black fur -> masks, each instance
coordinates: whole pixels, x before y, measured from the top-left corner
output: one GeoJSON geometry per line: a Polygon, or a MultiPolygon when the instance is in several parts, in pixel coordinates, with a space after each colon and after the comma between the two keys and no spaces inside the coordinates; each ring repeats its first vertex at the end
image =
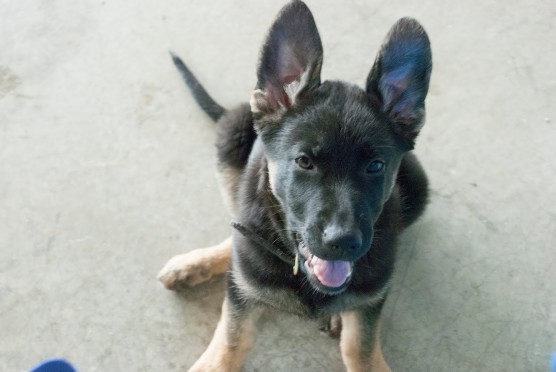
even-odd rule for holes
{"type": "Polygon", "coordinates": [[[242,104],[235,109],[229,111],[224,114],[224,118],[220,121],[217,127],[218,132],[216,145],[217,149],[217,155],[219,167],[224,168],[230,167],[241,171],[247,163],[256,135],[254,128],[252,115],[248,104],[242,104]]]}
{"type": "Polygon", "coordinates": [[[186,84],[189,88],[197,102],[206,113],[215,121],[218,121],[225,111],[225,109],[213,100],[186,65],[179,57],[172,52],[170,54],[176,67],[177,68],[186,84]]]}

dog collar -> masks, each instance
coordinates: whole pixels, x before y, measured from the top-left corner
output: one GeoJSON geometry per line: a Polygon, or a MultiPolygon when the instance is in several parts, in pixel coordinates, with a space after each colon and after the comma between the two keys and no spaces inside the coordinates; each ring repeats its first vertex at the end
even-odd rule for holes
{"type": "Polygon", "coordinates": [[[269,242],[263,237],[255,232],[240,224],[232,220],[231,225],[234,228],[244,236],[250,239],[259,245],[263,247],[269,252],[284,262],[293,267],[293,274],[297,275],[299,271],[299,254],[297,251],[294,258],[287,253],[279,249],[269,242]]]}

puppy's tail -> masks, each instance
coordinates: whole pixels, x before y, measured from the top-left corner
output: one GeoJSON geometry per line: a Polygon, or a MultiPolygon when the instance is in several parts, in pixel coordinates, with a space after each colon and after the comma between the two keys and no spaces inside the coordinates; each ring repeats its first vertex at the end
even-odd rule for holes
{"type": "Polygon", "coordinates": [[[170,50],[170,54],[174,63],[199,106],[216,122],[225,113],[225,109],[216,102],[207,92],[194,75],[180,58],[170,50]]]}

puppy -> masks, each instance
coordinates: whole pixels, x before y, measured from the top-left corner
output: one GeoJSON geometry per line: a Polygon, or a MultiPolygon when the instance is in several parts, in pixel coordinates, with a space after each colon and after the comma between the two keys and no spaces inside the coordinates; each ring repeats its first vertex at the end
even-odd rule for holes
{"type": "Polygon", "coordinates": [[[200,106],[218,125],[218,166],[223,193],[234,222],[235,231],[232,236],[216,246],[197,250],[172,258],[160,272],[159,278],[167,288],[191,287],[220,274],[227,273],[227,289],[221,317],[210,345],[189,371],[240,371],[253,342],[256,316],[263,307],[270,307],[312,318],[338,316],[342,323],[340,346],[344,363],[348,371],[389,371],[382,354],[379,340],[380,312],[386,298],[395,260],[397,236],[423,212],[427,199],[427,177],[411,150],[425,119],[425,103],[432,66],[430,44],[426,32],[415,19],[401,18],[389,32],[367,78],[365,89],[340,81],[321,81],[320,75],[323,56],[321,41],[311,12],[302,1],[293,1],[283,8],[271,28],[262,49],[257,74],[257,85],[248,103],[231,110],[224,109],[211,98],[182,61],[173,54],[175,63],[200,106]]]}

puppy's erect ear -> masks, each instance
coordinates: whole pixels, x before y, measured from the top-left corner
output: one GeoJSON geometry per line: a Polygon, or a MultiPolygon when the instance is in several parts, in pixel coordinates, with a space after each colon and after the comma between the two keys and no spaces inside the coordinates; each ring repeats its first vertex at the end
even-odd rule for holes
{"type": "Polygon", "coordinates": [[[392,27],[385,40],[368,77],[366,87],[367,92],[378,106],[390,119],[394,126],[394,131],[401,136],[412,147],[416,137],[424,122],[425,110],[425,99],[428,91],[430,76],[432,68],[432,59],[429,39],[424,29],[416,20],[409,18],[402,18],[392,27]]]}
{"type": "Polygon", "coordinates": [[[258,79],[257,88],[252,95],[251,106],[253,113],[266,114],[288,109],[295,105],[303,94],[319,86],[323,52],[319,34],[312,15],[307,6],[302,1],[292,1],[282,9],[270,30],[262,50],[258,70],[258,79]]]}

